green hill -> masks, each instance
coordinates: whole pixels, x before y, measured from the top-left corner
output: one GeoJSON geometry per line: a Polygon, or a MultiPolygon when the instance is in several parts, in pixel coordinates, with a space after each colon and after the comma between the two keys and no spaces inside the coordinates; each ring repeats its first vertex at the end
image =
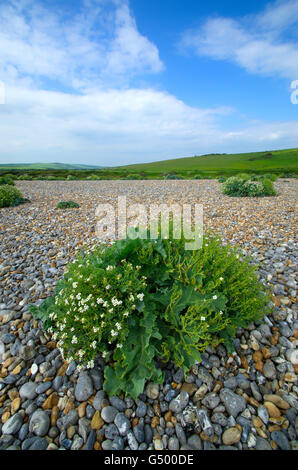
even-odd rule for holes
{"type": "Polygon", "coordinates": [[[173,171],[174,172],[195,171],[212,173],[236,171],[267,171],[282,172],[286,171],[298,173],[298,149],[281,150],[249,153],[231,154],[212,154],[200,156],[189,157],[173,159],[149,163],[136,164],[120,167],[121,169],[125,169],[131,171],[140,171],[156,173],[173,171]]]}

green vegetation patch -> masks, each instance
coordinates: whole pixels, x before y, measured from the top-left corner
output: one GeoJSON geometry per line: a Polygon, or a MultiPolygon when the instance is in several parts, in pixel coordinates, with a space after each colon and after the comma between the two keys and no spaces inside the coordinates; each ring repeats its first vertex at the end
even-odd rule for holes
{"type": "Polygon", "coordinates": [[[14,181],[11,177],[5,176],[1,177],[0,178],[0,186],[4,185],[8,185],[12,186],[14,185],[14,181]]]}
{"type": "Polygon", "coordinates": [[[14,206],[27,202],[31,202],[27,199],[22,197],[22,196],[19,190],[13,186],[9,185],[4,185],[0,186],[0,208],[14,206]]]}
{"type": "Polygon", "coordinates": [[[245,327],[251,322],[269,313],[269,297],[249,258],[243,258],[239,249],[229,246],[223,246],[219,238],[213,235],[205,235],[201,249],[194,251],[185,251],[185,240],[162,239],[152,240],[139,238],[122,240],[109,247],[101,245],[80,255],[75,262],[70,264],[63,278],[58,284],[54,296],[49,298],[39,307],[30,307],[34,316],[42,320],[47,331],[57,343],[66,361],[76,360],[80,368],[92,368],[97,355],[103,356],[106,360],[104,389],[109,396],[124,393],[135,398],[143,392],[146,380],[160,383],[164,381],[163,368],[170,360],[187,373],[196,361],[201,361],[201,353],[208,347],[224,343],[229,351],[233,351],[233,339],[237,327],[245,327]]]}
{"type": "Polygon", "coordinates": [[[223,194],[230,196],[243,197],[259,197],[272,196],[276,194],[273,183],[270,179],[259,179],[252,181],[249,175],[240,175],[231,177],[222,183],[222,190],[223,194]]]}
{"type": "Polygon", "coordinates": [[[64,209],[75,208],[79,208],[79,204],[73,201],[62,201],[57,204],[56,209],[64,209]]]}

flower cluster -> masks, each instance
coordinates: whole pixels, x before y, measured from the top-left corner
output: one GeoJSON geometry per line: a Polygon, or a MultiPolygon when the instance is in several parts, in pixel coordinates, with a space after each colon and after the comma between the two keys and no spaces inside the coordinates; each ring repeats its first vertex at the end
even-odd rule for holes
{"type": "Polygon", "coordinates": [[[121,350],[127,336],[129,328],[129,319],[136,314],[136,305],[143,302],[147,285],[145,276],[139,275],[140,267],[134,269],[133,265],[123,260],[118,264],[105,264],[104,253],[99,249],[91,255],[83,256],[73,263],[65,274],[64,280],[58,286],[54,301],[53,310],[49,315],[52,324],[48,331],[56,341],[65,360],[69,362],[74,360],[79,364],[79,368],[93,368],[96,355],[100,354],[104,357],[109,357],[111,351],[115,349],[121,350]]]}

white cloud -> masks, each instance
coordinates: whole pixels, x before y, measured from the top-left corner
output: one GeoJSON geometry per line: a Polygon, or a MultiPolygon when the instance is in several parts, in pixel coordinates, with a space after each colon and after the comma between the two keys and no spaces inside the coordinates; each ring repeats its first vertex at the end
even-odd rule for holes
{"type": "Polygon", "coordinates": [[[70,94],[59,92],[31,90],[27,88],[9,87],[7,91],[8,105],[0,105],[0,119],[1,147],[2,161],[53,161],[88,162],[100,165],[111,165],[131,163],[144,160],[150,161],[174,157],[194,155],[200,153],[260,150],[293,146],[297,145],[298,122],[279,122],[273,123],[256,122],[240,124],[233,132],[222,129],[221,122],[227,114],[234,112],[230,109],[200,109],[188,106],[172,95],[150,89],[141,89],[95,91],[81,95],[70,94]]]}
{"type": "Polygon", "coordinates": [[[291,28],[298,25],[298,0],[286,0],[276,2],[267,6],[266,10],[258,15],[245,17],[238,20],[220,17],[208,19],[198,30],[187,31],[182,38],[181,45],[194,50],[196,54],[210,57],[217,60],[225,60],[234,63],[252,73],[266,75],[272,75],[292,79],[298,78],[298,38],[294,36],[290,41],[289,36],[291,28]]]}
{"type": "Polygon", "coordinates": [[[33,80],[55,80],[75,88],[81,88],[87,86],[104,86],[107,82],[123,80],[128,83],[131,78],[138,73],[159,72],[164,68],[160,59],[157,47],[139,32],[126,2],[97,2],[93,0],[88,1],[89,8],[84,7],[75,17],[64,11],[54,13],[37,2],[30,0],[19,2],[9,2],[0,6],[0,55],[1,59],[0,74],[3,80],[14,80],[29,76],[33,80]]]}

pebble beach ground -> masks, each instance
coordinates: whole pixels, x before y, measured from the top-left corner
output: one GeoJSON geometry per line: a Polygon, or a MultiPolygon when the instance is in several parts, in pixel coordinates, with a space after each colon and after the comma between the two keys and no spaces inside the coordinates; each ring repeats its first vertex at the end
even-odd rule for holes
{"type": "Polygon", "coordinates": [[[211,180],[173,181],[18,181],[17,186],[31,202],[14,208],[0,209],[0,449],[43,450],[47,449],[146,450],[210,450],[217,449],[246,450],[298,450],[297,385],[298,360],[297,356],[298,326],[296,298],[297,250],[297,206],[298,180],[288,179],[275,182],[278,197],[262,198],[231,198],[221,194],[219,182],[211,180]],[[128,204],[137,203],[200,203],[204,209],[204,225],[219,233],[224,241],[239,245],[259,263],[259,277],[271,287],[274,309],[271,315],[245,329],[238,329],[234,343],[236,352],[230,357],[222,345],[203,354],[202,360],[185,378],[182,371],[169,365],[165,372],[165,383],[159,386],[149,383],[136,401],[122,396],[108,398],[102,390],[104,361],[99,359],[94,369],[78,373],[75,363],[65,364],[54,342],[43,332],[41,324],[32,318],[27,306],[51,295],[67,264],[74,259],[76,250],[84,245],[91,246],[97,241],[94,230],[96,220],[95,211],[99,203],[117,204],[117,196],[125,196],[128,204]],[[71,200],[79,203],[80,209],[55,210],[57,202],[71,200]]]}

